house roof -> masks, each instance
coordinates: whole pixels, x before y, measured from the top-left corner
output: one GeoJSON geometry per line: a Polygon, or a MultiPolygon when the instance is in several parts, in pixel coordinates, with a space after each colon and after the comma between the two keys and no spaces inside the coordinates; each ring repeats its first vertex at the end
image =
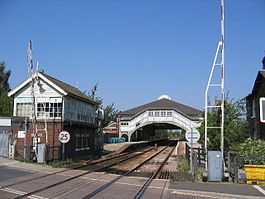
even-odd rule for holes
{"type": "Polygon", "coordinates": [[[259,90],[260,84],[261,86],[262,81],[264,81],[265,77],[265,70],[259,70],[255,81],[253,87],[252,92],[245,98],[248,98],[254,93],[258,90],[259,90]]]}
{"type": "Polygon", "coordinates": [[[119,115],[127,117],[133,117],[141,113],[146,110],[154,110],[163,109],[168,110],[172,109],[187,116],[192,118],[196,117],[201,117],[203,113],[202,111],[183,104],[176,102],[172,100],[163,98],[163,99],[158,100],[139,106],[119,113],[119,115]]]}
{"type": "Polygon", "coordinates": [[[71,95],[71,96],[87,100],[94,104],[97,104],[97,102],[96,102],[90,98],[90,97],[86,95],[78,89],[77,88],[63,82],[55,78],[43,73],[41,73],[42,75],[55,84],[67,93],[67,95],[71,95]]]}
{"type": "MultiPolygon", "coordinates": [[[[43,72],[38,71],[33,75],[37,76],[45,81],[51,85],[60,92],[64,95],[69,95],[69,96],[77,98],[81,100],[88,101],[93,104],[97,104],[97,102],[92,99],[88,96],[86,95],[78,89],[55,78],[43,73],[43,72]]],[[[12,96],[29,83],[31,82],[31,78],[29,78],[23,82],[7,94],[9,95],[7,96],[12,96]]]]}

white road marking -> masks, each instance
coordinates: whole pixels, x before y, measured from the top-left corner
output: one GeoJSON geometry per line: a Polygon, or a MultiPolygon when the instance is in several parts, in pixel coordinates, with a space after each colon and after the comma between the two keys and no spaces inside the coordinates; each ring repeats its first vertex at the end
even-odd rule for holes
{"type": "Polygon", "coordinates": [[[217,197],[219,199],[252,199],[264,199],[264,197],[262,196],[258,196],[242,195],[238,195],[227,193],[214,192],[202,191],[187,190],[175,189],[168,188],[167,190],[171,192],[169,193],[176,194],[180,194],[187,195],[196,194],[203,195],[207,197],[207,196],[211,196],[212,198],[217,197]]]}
{"type": "Polygon", "coordinates": [[[264,195],[265,195],[265,190],[261,188],[261,187],[257,185],[253,185],[254,188],[258,190],[258,191],[264,195]]]}
{"type": "Polygon", "coordinates": [[[185,195],[187,196],[200,197],[215,199],[228,199],[230,198],[220,196],[216,196],[203,194],[191,193],[179,191],[174,191],[170,193],[174,194],[185,195]]]}
{"type": "MultiPolygon", "coordinates": [[[[13,189],[7,188],[0,188],[0,190],[5,192],[12,193],[19,195],[24,195],[28,193],[25,192],[13,189]]],[[[31,195],[33,196],[28,196],[28,198],[33,199],[47,199],[47,198],[35,195],[31,195]]]]}

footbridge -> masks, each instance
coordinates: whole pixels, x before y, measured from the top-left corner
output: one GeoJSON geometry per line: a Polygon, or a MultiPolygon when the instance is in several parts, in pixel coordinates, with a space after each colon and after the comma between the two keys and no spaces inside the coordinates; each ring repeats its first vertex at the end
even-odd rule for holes
{"type": "Polygon", "coordinates": [[[129,141],[148,140],[154,137],[159,136],[158,132],[162,130],[173,130],[188,131],[192,129],[190,128],[195,128],[199,127],[202,119],[203,112],[199,110],[183,104],[173,101],[170,97],[166,95],[161,95],[157,100],[119,113],[118,118],[118,124],[119,136],[124,138],[129,141]]]}

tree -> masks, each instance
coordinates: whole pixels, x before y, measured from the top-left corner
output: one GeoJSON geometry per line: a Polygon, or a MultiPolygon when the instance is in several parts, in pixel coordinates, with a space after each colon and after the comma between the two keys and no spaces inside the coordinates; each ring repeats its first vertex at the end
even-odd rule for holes
{"type": "MultiPolygon", "coordinates": [[[[246,112],[245,100],[241,100],[234,102],[227,97],[225,101],[224,126],[224,145],[225,149],[230,149],[239,144],[245,141],[248,137],[247,129],[246,112]]],[[[219,129],[208,129],[209,147],[213,149],[220,149],[221,134],[219,129]]],[[[220,126],[221,120],[221,108],[213,108],[211,112],[208,115],[208,126],[220,126]]],[[[205,123],[205,118],[200,126],[199,130],[202,134],[201,139],[204,143],[204,137],[205,131],[204,127],[205,123]]],[[[221,104],[220,100],[216,99],[214,103],[217,106],[221,104]]]]}
{"type": "Polygon", "coordinates": [[[0,62],[0,95],[3,96],[1,95],[6,95],[8,91],[9,93],[10,89],[9,85],[8,80],[11,74],[11,71],[10,70],[6,71],[5,70],[5,64],[4,62],[0,62]]]}
{"type": "Polygon", "coordinates": [[[89,92],[85,92],[89,97],[98,103],[96,110],[102,109],[104,112],[104,118],[101,125],[102,125],[103,128],[107,126],[111,121],[116,121],[118,110],[116,110],[114,106],[114,101],[112,104],[108,105],[105,107],[103,107],[103,99],[100,97],[96,96],[96,93],[98,89],[98,83],[96,83],[89,92]]]}
{"type": "Polygon", "coordinates": [[[7,94],[10,90],[10,87],[8,81],[11,74],[11,70],[5,71],[5,64],[4,62],[0,62],[0,103],[0,116],[8,117],[8,116],[10,117],[12,113],[12,98],[8,97],[7,94]]]}
{"type": "Polygon", "coordinates": [[[104,113],[104,118],[102,122],[102,126],[104,127],[108,126],[108,124],[112,121],[116,121],[117,117],[117,114],[119,111],[115,109],[114,104],[113,102],[112,104],[108,105],[104,108],[103,107],[104,113]]]}
{"type": "Polygon", "coordinates": [[[88,96],[93,100],[97,102],[98,103],[96,109],[97,111],[100,107],[101,108],[103,101],[104,100],[100,97],[97,97],[96,94],[98,87],[98,83],[96,83],[89,92],[85,91],[84,93],[88,96]]]}

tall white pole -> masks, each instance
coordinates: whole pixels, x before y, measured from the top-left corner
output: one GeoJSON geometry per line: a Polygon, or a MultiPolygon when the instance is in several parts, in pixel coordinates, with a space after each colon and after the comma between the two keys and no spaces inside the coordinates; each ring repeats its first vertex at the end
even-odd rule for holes
{"type": "Polygon", "coordinates": [[[222,174],[224,174],[224,124],[224,120],[225,100],[225,83],[224,78],[225,80],[224,55],[225,38],[224,35],[224,0],[220,0],[221,2],[221,39],[218,43],[218,45],[215,56],[207,86],[205,93],[205,151],[206,155],[205,162],[205,168],[207,172],[208,159],[207,155],[208,149],[207,151],[208,145],[207,147],[208,135],[208,129],[220,129],[221,137],[220,146],[222,157],[221,156],[222,166],[222,174]],[[208,110],[212,108],[221,108],[221,121],[220,126],[216,126],[210,127],[208,125],[208,110]],[[210,87],[217,87],[215,86],[220,86],[221,90],[221,105],[216,104],[214,105],[208,105],[208,92],[210,87]],[[216,66],[221,66],[221,83],[219,84],[211,84],[212,80],[214,71],[216,66]],[[221,64],[217,63],[217,58],[220,56],[219,52],[221,49],[221,64]]]}
{"type": "MultiPolygon", "coordinates": [[[[221,0],[221,54],[222,58],[221,62],[222,72],[221,94],[221,114],[222,114],[221,118],[221,147],[222,159],[224,165],[224,162],[224,121],[225,97],[225,88],[224,90],[225,84],[224,80],[225,76],[225,72],[224,57],[224,47],[225,43],[224,30],[224,0],[221,0]]],[[[223,168],[224,166],[223,164],[223,168]]]]}

